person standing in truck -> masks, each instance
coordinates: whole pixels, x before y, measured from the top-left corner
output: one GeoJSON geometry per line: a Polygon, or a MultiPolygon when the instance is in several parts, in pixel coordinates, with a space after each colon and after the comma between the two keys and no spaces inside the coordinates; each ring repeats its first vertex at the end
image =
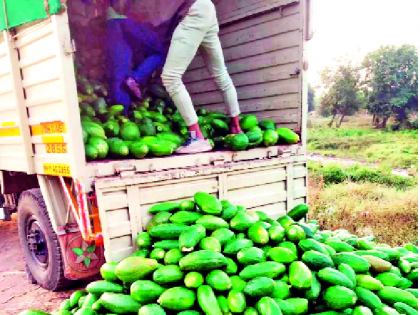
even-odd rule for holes
{"type": "MultiPolygon", "coordinates": [[[[113,104],[120,104],[124,106],[124,116],[128,115],[129,106],[131,102],[130,92],[138,99],[142,99],[141,86],[145,86],[148,79],[153,74],[155,70],[162,67],[165,61],[165,48],[159,39],[157,33],[153,30],[153,26],[147,23],[128,18],[125,14],[130,8],[132,2],[128,1],[111,0],[103,5],[107,5],[106,40],[107,66],[108,76],[109,96],[113,104]],[[138,52],[144,57],[139,66],[133,69],[132,64],[133,56],[138,52]]],[[[90,0],[84,0],[84,4],[90,4],[90,0]]]]}
{"type": "Polygon", "coordinates": [[[183,147],[178,148],[177,153],[184,154],[212,151],[210,143],[203,135],[198,124],[198,118],[193,106],[191,98],[182,81],[182,77],[199,49],[204,57],[205,62],[217,85],[221,91],[231,119],[231,134],[242,133],[239,123],[240,109],[236,90],[226,68],[222,48],[218,34],[219,28],[215,7],[211,0],[169,0],[165,1],[153,0],[133,0],[129,15],[138,20],[147,18],[156,28],[162,43],[169,48],[162,74],[162,81],[167,91],[170,95],[188,127],[190,132],[190,138],[183,147]]]}

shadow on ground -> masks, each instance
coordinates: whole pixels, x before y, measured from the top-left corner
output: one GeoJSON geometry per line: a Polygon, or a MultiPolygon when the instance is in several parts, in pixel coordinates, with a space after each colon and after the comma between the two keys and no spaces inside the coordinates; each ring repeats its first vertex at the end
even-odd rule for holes
{"type": "Polygon", "coordinates": [[[12,221],[8,222],[0,221],[0,315],[14,315],[26,309],[38,309],[47,312],[51,312],[59,307],[60,303],[65,299],[69,297],[72,292],[79,287],[83,287],[87,284],[79,282],[68,291],[52,292],[46,290],[37,285],[30,284],[26,277],[25,268],[25,264],[18,236],[16,217],[12,217],[12,221]]]}

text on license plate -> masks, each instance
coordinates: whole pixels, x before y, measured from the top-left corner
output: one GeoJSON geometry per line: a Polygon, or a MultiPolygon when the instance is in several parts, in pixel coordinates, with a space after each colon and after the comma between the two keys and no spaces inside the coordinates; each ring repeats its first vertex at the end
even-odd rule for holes
{"type": "Polygon", "coordinates": [[[71,177],[71,175],[70,166],[66,164],[59,164],[49,163],[45,163],[44,162],[43,167],[44,174],[48,175],[63,176],[71,177]]]}

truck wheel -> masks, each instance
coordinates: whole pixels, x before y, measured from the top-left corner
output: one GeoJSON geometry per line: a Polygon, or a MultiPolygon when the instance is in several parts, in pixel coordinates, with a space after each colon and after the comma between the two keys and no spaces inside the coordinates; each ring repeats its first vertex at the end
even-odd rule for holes
{"type": "Polygon", "coordinates": [[[31,283],[37,283],[44,288],[53,291],[58,290],[66,286],[69,282],[64,276],[64,265],[61,253],[59,241],[50,221],[48,213],[40,189],[31,189],[22,193],[19,199],[18,206],[18,227],[20,240],[25,258],[28,278],[31,283]]]}

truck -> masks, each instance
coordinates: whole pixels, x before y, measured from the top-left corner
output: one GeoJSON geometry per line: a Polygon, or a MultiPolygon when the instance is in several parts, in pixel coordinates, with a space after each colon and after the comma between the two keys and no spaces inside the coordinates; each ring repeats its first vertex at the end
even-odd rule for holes
{"type": "MultiPolygon", "coordinates": [[[[72,0],[67,3],[59,0],[42,1],[4,0],[0,13],[0,219],[7,220],[15,213],[29,281],[50,290],[57,290],[66,286],[73,280],[87,278],[97,273],[104,262],[117,262],[136,251],[135,239],[138,233],[144,230],[150,218],[148,211],[151,206],[164,202],[176,202],[192,198],[197,191],[206,192],[253,210],[262,210],[274,218],[285,214],[298,204],[307,202],[307,166],[306,151],[308,42],[312,38],[311,17],[312,0],[223,0],[215,3],[220,27],[220,35],[228,70],[237,89],[242,113],[251,113],[260,119],[272,118],[278,126],[292,128],[300,137],[300,142],[292,145],[279,145],[236,152],[221,150],[183,156],[179,155],[157,158],[96,161],[87,162],[84,152],[74,60],[80,49],[73,39],[72,30],[76,24],[86,30],[86,36],[93,36],[92,22],[105,9],[94,3],[86,7],[80,0],[72,0]]],[[[201,55],[197,54],[183,79],[196,107],[223,111],[223,100],[205,67],[201,55]]]]}

